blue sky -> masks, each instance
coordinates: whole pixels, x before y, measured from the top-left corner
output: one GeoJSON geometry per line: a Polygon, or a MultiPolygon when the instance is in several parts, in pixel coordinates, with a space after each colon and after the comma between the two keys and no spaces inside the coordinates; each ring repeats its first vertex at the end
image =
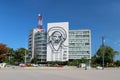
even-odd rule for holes
{"type": "MultiPolygon", "coordinates": [[[[38,13],[41,13],[43,16],[43,24],[45,31],[47,27],[47,23],[52,22],[64,22],[68,21],[69,23],[70,29],[75,29],[73,30],[80,29],[91,29],[92,39],[92,55],[95,53],[101,44],[101,37],[104,36],[105,38],[105,45],[106,45],[110,46],[116,50],[120,51],[120,6],[120,1],[118,0],[0,0],[0,43],[4,43],[8,45],[8,47],[10,47],[16,49],[23,47],[27,48],[28,44],[28,37],[29,31],[37,26],[37,17],[38,13]]],[[[118,59],[120,59],[119,56],[118,59]]]]}

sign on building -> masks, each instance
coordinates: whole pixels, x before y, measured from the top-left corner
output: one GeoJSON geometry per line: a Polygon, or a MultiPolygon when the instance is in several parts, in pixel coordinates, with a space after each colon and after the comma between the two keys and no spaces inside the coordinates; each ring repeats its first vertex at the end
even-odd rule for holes
{"type": "Polygon", "coordinates": [[[62,22],[58,23],[48,23],[47,38],[47,61],[68,61],[68,22],[62,22]]]}

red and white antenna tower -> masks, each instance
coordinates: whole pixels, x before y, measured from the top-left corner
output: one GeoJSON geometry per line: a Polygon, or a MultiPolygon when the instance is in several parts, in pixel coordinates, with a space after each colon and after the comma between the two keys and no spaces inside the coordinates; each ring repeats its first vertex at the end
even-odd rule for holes
{"type": "Polygon", "coordinates": [[[43,31],[44,31],[42,23],[42,15],[38,14],[38,28],[42,30],[43,31]]]}

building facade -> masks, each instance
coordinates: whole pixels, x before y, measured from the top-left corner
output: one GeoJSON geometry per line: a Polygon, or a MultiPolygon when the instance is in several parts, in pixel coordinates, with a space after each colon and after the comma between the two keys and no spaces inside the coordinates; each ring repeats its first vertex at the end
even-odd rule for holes
{"type": "MultiPolygon", "coordinates": [[[[91,31],[87,29],[83,30],[69,30],[69,41],[68,39],[69,45],[68,53],[69,57],[68,55],[68,60],[80,59],[82,58],[91,59],[91,31]]],[[[29,35],[29,39],[28,50],[31,55],[31,60],[34,59],[36,59],[36,63],[46,62],[47,60],[47,32],[44,32],[37,28],[32,30],[31,30],[29,35]]]]}
{"type": "Polygon", "coordinates": [[[35,61],[35,63],[46,62],[46,48],[47,40],[47,36],[46,32],[42,31],[40,30],[42,29],[37,28],[32,30],[31,30],[29,35],[29,39],[28,42],[29,40],[28,45],[28,50],[32,61],[33,58],[35,61]]]}
{"type": "Polygon", "coordinates": [[[87,29],[83,30],[69,30],[69,60],[72,59],[81,59],[82,58],[91,59],[91,31],[87,29]]]}
{"type": "Polygon", "coordinates": [[[33,59],[34,63],[38,64],[36,63],[39,63],[44,62],[42,63],[46,62],[46,55],[47,51],[46,53],[47,39],[47,33],[44,31],[42,23],[42,17],[39,13],[38,15],[38,24],[37,28],[31,30],[29,34],[28,45],[28,49],[29,53],[28,58],[29,58],[28,62],[31,62],[33,59]]]}
{"type": "Polygon", "coordinates": [[[46,63],[48,61],[66,61],[71,60],[84,58],[89,59],[91,59],[91,31],[89,29],[81,30],[69,30],[69,23],[67,22],[50,23],[48,23],[48,32],[45,32],[42,25],[42,17],[39,13],[38,18],[38,24],[37,28],[31,30],[29,34],[28,45],[29,56],[28,54],[29,59],[28,62],[29,62],[34,59],[35,63],[46,63]],[[50,46],[50,48],[47,47],[50,46]]]}

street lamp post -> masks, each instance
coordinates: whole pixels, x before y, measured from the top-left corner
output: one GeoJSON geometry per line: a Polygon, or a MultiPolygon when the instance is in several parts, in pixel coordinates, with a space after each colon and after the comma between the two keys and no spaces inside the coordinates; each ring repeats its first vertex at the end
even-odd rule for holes
{"type": "Polygon", "coordinates": [[[105,41],[103,36],[102,39],[102,68],[104,71],[104,41],[105,41]]]}

